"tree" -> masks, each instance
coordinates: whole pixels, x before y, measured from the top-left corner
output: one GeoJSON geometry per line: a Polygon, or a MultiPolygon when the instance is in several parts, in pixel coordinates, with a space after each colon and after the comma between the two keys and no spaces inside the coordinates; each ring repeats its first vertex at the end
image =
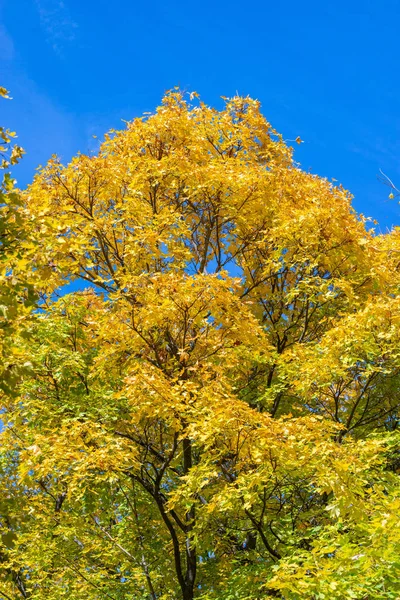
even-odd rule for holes
{"type": "Polygon", "coordinates": [[[398,462],[399,365],[398,230],[378,237],[352,208],[350,194],[327,181],[300,170],[286,144],[262,116],[258,102],[248,98],[227,99],[223,111],[212,110],[192,95],[190,104],[180,91],[169,91],[154,115],[132,121],[125,130],[107,135],[97,156],[78,155],[65,167],[54,157],[21,195],[24,219],[30,224],[22,244],[30,258],[9,268],[23,270],[37,293],[37,310],[13,332],[13,343],[26,370],[19,370],[12,390],[4,388],[1,475],[4,492],[0,508],[3,536],[1,593],[7,598],[52,599],[77,598],[217,600],[269,598],[397,598],[399,593],[398,462]],[[63,295],[56,291],[72,281],[85,281],[86,289],[63,295]]]}
{"type": "MultiPolygon", "coordinates": [[[[34,247],[34,242],[30,235],[30,224],[24,216],[23,209],[23,204],[10,173],[10,168],[20,160],[24,152],[18,144],[11,145],[16,133],[0,126],[0,169],[2,176],[0,184],[0,351],[2,358],[2,364],[0,368],[0,384],[3,389],[11,393],[13,383],[21,370],[21,366],[17,357],[18,351],[14,343],[15,332],[28,317],[34,305],[34,286],[31,273],[26,268],[34,247]]],[[[0,99],[10,99],[6,88],[0,87],[0,99]]]]}

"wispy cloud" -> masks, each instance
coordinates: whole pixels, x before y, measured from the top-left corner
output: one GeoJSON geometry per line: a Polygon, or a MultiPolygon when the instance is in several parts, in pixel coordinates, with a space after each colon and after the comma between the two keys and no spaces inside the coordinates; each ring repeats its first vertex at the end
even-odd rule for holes
{"type": "Polygon", "coordinates": [[[1,61],[10,61],[14,59],[15,51],[13,41],[3,25],[0,22],[0,55],[1,61]]]}
{"type": "Polygon", "coordinates": [[[26,152],[23,160],[13,169],[13,175],[17,178],[19,185],[23,187],[30,182],[39,164],[45,165],[52,154],[57,154],[63,162],[68,162],[79,150],[86,151],[85,122],[74,114],[66,111],[64,106],[60,106],[41,89],[23,72],[19,70],[18,66],[12,65],[4,70],[4,80],[14,99],[10,102],[5,102],[1,109],[1,122],[18,132],[18,141],[24,148],[26,152]]]}
{"type": "Polygon", "coordinates": [[[57,54],[62,55],[65,48],[68,44],[72,43],[75,39],[78,26],[71,16],[67,6],[63,0],[35,0],[36,5],[39,15],[42,27],[46,34],[48,42],[50,43],[57,54]]]}
{"type": "MultiPolygon", "coordinates": [[[[387,138],[386,139],[375,137],[369,140],[366,135],[363,140],[363,144],[353,142],[347,145],[347,149],[351,152],[359,155],[364,159],[375,162],[381,166],[390,164],[390,165],[394,164],[398,165],[398,158],[400,154],[400,141],[387,138]]],[[[398,167],[396,170],[399,171],[398,167]]]]}

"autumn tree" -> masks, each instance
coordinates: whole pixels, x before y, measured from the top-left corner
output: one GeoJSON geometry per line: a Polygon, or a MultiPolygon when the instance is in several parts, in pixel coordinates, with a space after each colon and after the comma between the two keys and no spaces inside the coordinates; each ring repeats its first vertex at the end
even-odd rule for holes
{"type": "Polygon", "coordinates": [[[353,211],[349,192],[303,170],[293,161],[292,151],[261,114],[259,103],[249,98],[229,98],[220,112],[173,89],[153,115],[133,120],[123,131],[109,133],[96,156],[77,155],[66,167],[54,157],[19,198],[11,215],[25,224],[18,229],[18,252],[12,254],[2,278],[19,277],[24,296],[31,284],[36,306],[28,318],[8,317],[14,355],[6,367],[13,375],[13,385],[3,386],[0,524],[2,529],[0,592],[5,598],[64,599],[220,600],[277,598],[344,599],[399,598],[400,566],[398,425],[400,369],[399,230],[376,236],[367,219],[353,211]],[[67,283],[78,291],[63,294],[67,283]]]}

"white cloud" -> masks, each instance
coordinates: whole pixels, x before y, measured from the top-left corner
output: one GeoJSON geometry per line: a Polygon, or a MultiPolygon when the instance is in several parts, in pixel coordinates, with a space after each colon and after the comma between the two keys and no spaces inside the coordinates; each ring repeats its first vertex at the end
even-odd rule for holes
{"type": "Polygon", "coordinates": [[[39,15],[42,27],[46,34],[48,42],[52,45],[54,51],[61,55],[66,46],[75,40],[77,30],[78,26],[71,16],[69,12],[68,8],[63,0],[35,0],[36,5],[39,15]]]}
{"type": "Polygon", "coordinates": [[[0,22],[0,56],[2,61],[10,61],[14,59],[15,51],[13,41],[3,25],[0,22]]]}
{"type": "Polygon", "coordinates": [[[57,154],[63,162],[67,162],[80,150],[86,151],[85,127],[79,118],[58,105],[24,73],[15,68],[5,69],[5,83],[11,94],[13,100],[4,102],[1,108],[1,123],[18,133],[18,143],[27,151],[22,160],[13,170],[13,175],[22,187],[31,182],[36,169],[40,164],[44,165],[53,154],[57,154]]]}

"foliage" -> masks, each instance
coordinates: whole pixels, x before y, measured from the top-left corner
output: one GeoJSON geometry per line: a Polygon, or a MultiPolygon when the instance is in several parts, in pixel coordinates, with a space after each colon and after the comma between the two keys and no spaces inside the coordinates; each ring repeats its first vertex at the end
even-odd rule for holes
{"type": "MultiPolygon", "coordinates": [[[[16,133],[0,126],[0,169],[2,173],[2,178],[0,182],[0,352],[2,359],[0,370],[0,387],[11,393],[13,384],[21,371],[24,370],[22,358],[22,354],[15,343],[15,335],[18,330],[22,336],[21,326],[29,315],[34,305],[35,296],[34,291],[33,274],[27,268],[30,258],[28,247],[34,248],[34,242],[30,235],[31,224],[24,213],[21,199],[10,173],[10,167],[18,162],[25,151],[17,144],[11,145],[16,133]]],[[[0,99],[9,99],[8,92],[5,88],[0,87],[0,99]]]]}
{"type": "Polygon", "coordinates": [[[25,192],[3,191],[2,249],[8,261],[2,278],[14,376],[11,386],[3,376],[3,421],[1,463],[2,494],[0,508],[2,534],[0,592],[5,598],[75,599],[236,600],[272,598],[351,599],[399,598],[400,570],[398,422],[400,369],[399,334],[399,230],[376,236],[366,218],[355,213],[348,192],[298,168],[290,149],[262,116],[258,102],[248,98],[226,99],[222,111],[209,108],[192,93],[190,101],[173,89],[153,115],[136,119],[124,130],[107,135],[97,156],[79,155],[66,167],[54,156],[25,192]],[[67,294],[58,292],[67,283],[74,289],[82,280],[87,287],[67,294]],[[10,294],[12,280],[17,280],[17,292],[10,294]],[[37,300],[33,313],[28,298],[37,300]]]}

